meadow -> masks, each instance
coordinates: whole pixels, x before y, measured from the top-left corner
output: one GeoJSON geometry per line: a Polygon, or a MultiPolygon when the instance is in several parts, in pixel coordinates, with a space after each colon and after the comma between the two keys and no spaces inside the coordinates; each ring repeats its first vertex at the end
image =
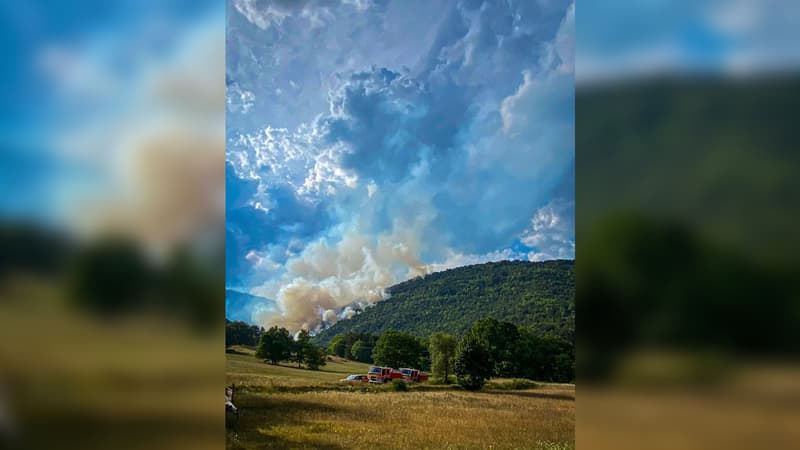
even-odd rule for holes
{"type": "Polygon", "coordinates": [[[82,312],[70,306],[63,297],[64,289],[49,280],[17,278],[0,281],[0,448],[83,450],[96,449],[216,449],[221,447],[224,434],[220,387],[224,364],[218,353],[223,351],[222,336],[215,334],[201,334],[178,321],[158,316],[128,315],[111,320],[82,312]]]}
{"type": "Polygon", "coordinates": [[[574,384],[520,383],[513,380],[493,380],[482,392],[466,392],[455,386],[423,384],[411,385],[409,392],[393,392],[390,385],[349,384],[338,381],[352,373],[366,373],[369,365],[335,358],[319,371],[306,370],[289,364],[274,366],[258,360],[246,350],[239,349],[243,354],[227,354],[227,383],[236,385],[235,402],[240,409],[239,419],[231,417],[227,425],[227,448],[232,449],[479,449],[573,449],[575,415],[574,384]],[[521,386],[529,389],[514,389],[521,386]]]}

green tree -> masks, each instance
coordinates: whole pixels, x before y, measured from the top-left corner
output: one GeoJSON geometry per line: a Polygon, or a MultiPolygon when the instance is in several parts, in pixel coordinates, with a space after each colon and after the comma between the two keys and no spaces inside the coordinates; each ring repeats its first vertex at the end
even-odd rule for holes
{"type": "Polygon", "coordinates": [[[318,347],[312,343],[309,342],[309,346],[307,348],[305,352],[305,363],[307,367],[311,370],[319,370],[320,367],[326,364],[326,359],[327,355],[325,349],[318,347]]]}
{"type": "Polygon", "coordinates": [[[331,341],[328,346],[328,352],[331,354],[336,355],[340,357],[345,357],[345,339],[343,335],[336,335],[331,341]]]}
{"type": "Polygon", "coordinates": [[[491,355],[486,345],[476,333],[469,332],[459,343],[457,347],[453,366],[459,385],[468,390],[480,390],[492,374],[491,355]]]}
{"type": "Polygon", "coordinates": [[[368,344],[360,340],[353,344],[350,350],[351,355],[354,360],[367,363],[372,362],[371,355],[373,350],[368,344]]]}
{"type": "Polygon", "coordinates": [[[302,363],[306,361],[308,354],[314,351],[316,347],[311,343],[309,333],[305,330],[301,330],[292,344],[292,354],[293,358],[297,363],[298,368],[300,368],[302,363]]]}
{"type": "Polygon", "coordinates": [[[152,292],[155,276],[142,251],[133,241],[121,238],[109,238],[92,243],[79,252],[72,266],[67,286],[70,298],[76,304],[93,312],[114,314],[131,310],[141,306],[145,297],[152,292]]]}
{"type": "Polygon", "coordinates": [[[372,353],[373,361],[378,365],[397,368],[404,367],[418,367],[424,348],[417,337],[409,334],[395,331],[386,331],[378,340],[372,353]]]}
{"type": "Polygon", "coordinates": [[[435,376],[443,380],[446,384],[449,383],[449,375],[451,371],[452,361],[455,354],[458,342],[454,336],[444,333],[439,332],[432,334],[429,340],[429,350],[431,359],[432,371],[435,376]]]}
{"type": "Polygon", "coordinates": [[[268,359],[274,366],[280,361],[290,358],[293,341],[287,329],[274,326],[262,334],[255,356],[258,358],[268,359]]]}
{"type": "Polygon", "coordinates": [[[264,329],[241,321],[235,321],[231,322],[226,320],[226,346],[240,345],[255,347],[258,343],[259,338],[264,329]]]}
{"type": "Polygon", "coordinates": [[[538,336],[532,331],[522,329],[517,352],[519,360],[519,367],[518,376],[539,381],[566,382],[575,381],[575,354],[574,345],[570,342],[552,335],[538,336]]]}
{"type": "Polygon", "coordinates": [[[507,377],[511,377],[515,375],[517,371],[517,360],[516,353],[518,346],[518,342],[520,335],[518,329],[514,324],[507,322],[500,322],[492,318],[488,318],[476,321],[470,331],[484,343],[490,354],[490,361],[493,376],[507,377]]]}

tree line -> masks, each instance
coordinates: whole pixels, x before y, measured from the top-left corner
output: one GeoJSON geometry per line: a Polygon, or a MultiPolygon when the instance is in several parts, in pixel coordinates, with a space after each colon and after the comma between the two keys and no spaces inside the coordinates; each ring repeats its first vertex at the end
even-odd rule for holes
{"type": "Polygon", "coordinates": [[[216,246],[207,253],[200,254],[188,245],[172,247],[156,261],[139,242],[127,235],[105,235],[85,241],[57,229],[30,222],[12,222],[0,220],[0,278],[14,274],[40,276],[53,281],[60,287],[68,306],[77,310],[105,318],[141,314],[163,314],[190,324],[200,331],[212,331],[225,311],[219,289],[224,281],[224,247],[216,246]]]}
{"type": "Polygon", "coordinates": [[[308,369],[317,370],[326,363],[327,354],[324,349],[316,345],[311,341],[309,333],[305,330],[300,331],[294,338],[286,328],[274,326],[262,333],[255,353],[255,357],[266,360],[275,365],[282,361],[291,361],[297,364],[298,368],[304,363],[308,369]]]}
{"type": "Polygon", "coordinates": [[[259,343],[261,336],[265,331],[263,327],[252,325],[242,321],[230,321],[226,319],[225,339],[226,347],[237,345],[252,347],[256,347],[259,343]]]}
{"type": "Polygon", "coordinates": [[[356,361],[367,363],[373,363],[372,353],[380,336],[364,333],[345,333],[334,337],[328,345],[327,349],[330,354],[356,361]]]}
{"type": "Polygon", "coordinates": [[[256,357],[274,364],[284,361],[290,361],[316,371],[324,365],[328,354],[367,363],[396,368],[408,367],[431,371],[434,377],[444,383],[450,383],[454,374],[457,383],[466,389],[477,390],[493,377],[520,378],[553,382],[572,382],[575,378],[575,351],[573,343],[555,335],[541,335],[533,329],[489,318],[476,321],[460,340],[452,335],[440,332],[434,333],[426,340],[404,332],[388,331],[378,336],[367,334],[349,333],[335,337],[326,350],[313,343],[308,332],[304,330],[293,337],[286,328],[273,327],[268,330],[241,322],[227,322],[226,327],[226,344],[231,345],[252,345],[257,342],[256,357]]]}
{"type": "MultiPolygon", "coordinates": [[[[478,320],[456,345],[451,358],[447,352],[432,348],[433,360],[442,359],[440,365],[446,367],[450,364],[459,384],[466,389],[480,389],[488,379],[495,377],[514,377],[553,382],[572,382],[575,378],[575,353],[574,344],[557,336],[549,335],[539,335],[535,330],[525,327],[519,328],[508,322],[500,322],[491,318],[478,320]]],[[[452,340],[446,340],[448,349],[452,348],[452,340]]]]}
{"type": "Polygon", "coordinates": [[[328,352],[352,360],[396,368],[413,367],[431,371],[435,377],[445,383],[451,382],[451,375],[455,375],[458,383],[466,388],[479,389],[491,377],[515,377],[554,382],[572,382],[575,377],[575,351],[573,343],[555,335],[541,335],[538,331],[528,327],[518,327],[509,322],[501,322],[491,318],[477,320],[460,340],[451,334],[436,332],[426,340],[407,333],[395,331],[388,331],[378,336],[360,333],[348,333],[336,336],[329,345],[328,352]]]}

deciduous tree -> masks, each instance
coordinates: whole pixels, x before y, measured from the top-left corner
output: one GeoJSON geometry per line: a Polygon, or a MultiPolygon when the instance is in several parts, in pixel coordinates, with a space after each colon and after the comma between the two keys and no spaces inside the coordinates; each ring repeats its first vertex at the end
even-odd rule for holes
{"type": "Polygon", "coordinates": [[[424,348],[417,337],[409,334],[395,331],[386,331],[378,340],[372,354],[373,361],[378,365],[397,368],[404,367],[418,367],[424,348]]]}
{"type": "Polygon", "coordinates": [[[429,342],[429,348],[431,359],[432,371],[435,376],[445,381],[445,383],[449,383],[449,375],[451,371],[452,361],[455,354],[458,342],[454,336],[444,333],[439,332],[431,335],[429,342]]]}
{"type": "Polygon", "coordinates": [[[281,328],[274,326],[262,334],[256,353],[256,357],[269,360],[273,364],[278,364],[279,361],[288,359],[291,354],[293,341],[289,333],[285,328],[281,328]]]}

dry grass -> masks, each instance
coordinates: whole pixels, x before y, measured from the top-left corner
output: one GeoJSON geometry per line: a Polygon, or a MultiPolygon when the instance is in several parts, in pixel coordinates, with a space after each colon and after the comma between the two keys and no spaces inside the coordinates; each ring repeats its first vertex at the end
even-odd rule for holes
{"type": "Polygon", "coordinates": [[[72,310],[66,305],[57,286],[29,281],[0,285],[0,409],[7,407],[12,422],[7,435],[0,416],[0,448],[5,448],[7,437],[12,448],[107,449],[147,448],[152,449],[213,449],[222,446],[224,426],[221,410],[222,357],[209,349],[217,348],[222,352],[222,336],[199,336],[164,318],[134,317],[109,321],[72,310]]]}
{"type": "Polygon", "coordinates": [[[647,448],[655,450],[750,449],[799,449],[800,444],[800,367],[793,365],[783,367],[762,362],[741,362],[725,382],[704,386],[645,386],[607,385],[582,388],[578,432],[578,439],[583,447],[604,450],[630,450],[647,448]]]}
{"type": "Polygon", "coordinates": [[[414,385],[411,392],[390,392],[388,386],[356,386],[351,388],[335,381],[350,373],[362,373],[360,366],[330,364],[323,373],[264,364],[242,355],[228,355],[228,380],[240,386],[237,403],[242,412],[239,419],[231,421],[228,433],[228,449],[314,448],[319,449],[403,449],[412,448],[435,449],[574,449],[574,385],[539,384],[535,390],[494,390],[476,393],[461,391],[449,386],[414,385]]]}

